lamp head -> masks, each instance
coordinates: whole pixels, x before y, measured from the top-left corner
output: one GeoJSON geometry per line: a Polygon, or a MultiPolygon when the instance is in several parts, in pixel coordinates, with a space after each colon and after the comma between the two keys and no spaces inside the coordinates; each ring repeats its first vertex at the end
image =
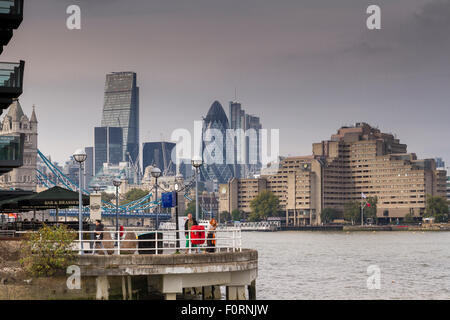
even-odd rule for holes
{"type": "Polygon", "coordinates": [[[113,181],[113,185],[116,187],[119,187],[121,184],[122,183],[120,179],[119,178],[115,178],[113,181]]]}
{"type": "Polygon", "coordinates": [[[196,168],[199,168],[201,165],[202,167],[203,161],[200,157],[194,157],[191,162],[192,162],[192,166],[196,168]]]}
{"type": "Polygon", "coordinates": [[[161,170],[158,168],[156,167],[151,169],[151,173],[152,177],[157,178],[159,178],[161,175],[161,170]]]}
{"type": "Polygon", "coordinates": [[[85,161],[87,157],[87,155],[83,149],[78,149],[73,153],[73,157],[77,162],[81,163],[85,161]]]}

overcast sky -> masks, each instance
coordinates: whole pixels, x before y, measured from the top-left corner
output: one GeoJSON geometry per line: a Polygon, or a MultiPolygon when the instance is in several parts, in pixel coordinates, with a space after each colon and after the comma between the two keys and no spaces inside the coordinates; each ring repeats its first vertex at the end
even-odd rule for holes
{"type": "Polygon", "coordinates": [[[52,160],[65,161],[76,148],[93,145],[93,127],[100,125],[103,102],[103,92],[106,73],[117,71],[137,71],[140,89],[141,127],[141,142],[159,140],[162,134],[167,139],[175,128],[193,129],[193,121],[205,116],[213,100],[219,100],[228,114],[228,102],[234,98],[236,87],[238,99],[248,113],[259,115],[264,128],[280,128],[281,155],[311,155],[312,143],[327,139],[341,126],[364,121],[394,134],[421,158],[442,157],[450,164],[450,106],[450,0],[163,0],[26,0],[24,21],[1,57],[2,61],[26,60],[24,92],[20,98],[23,109],[29,115],[35,103],[39,124],[39,147],[44,154],[51,154],[52,160]],[[366,28],[366,8],[372,4],[380,5],[382,12],[382,29],[371,31],[366,28]],[[66,29],[66,7],[77,3],[82,9],[82,30],[66,29]]]}

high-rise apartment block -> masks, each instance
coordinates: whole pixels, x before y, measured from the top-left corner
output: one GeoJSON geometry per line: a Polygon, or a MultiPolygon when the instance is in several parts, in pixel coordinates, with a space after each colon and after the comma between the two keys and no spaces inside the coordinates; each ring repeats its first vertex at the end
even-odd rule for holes
{"type": "Polygon", "coordinates": [[[365,123],[358,123],[351,127],[343,127],[329,140],[313,144],[313,155],[302,157],[289,157],[282,160],[279,171],[272,175],[262,175],[257,179],[234,179],[220,186],[220,211],[232,212],[235,208],[245,213],[250,213],[250,202],[261,190],[270,190],[280,199],[280,209],[285,212],[288,224],[295,226],[321,223],[320,214],[324,208],[333,208],[342,212],[346,203],[353,201],[361,201],[362,192],[368,197],[378,197],[377,217],[387,222],[395,218],[404,218],[408,213],[420,218],[425,212],[427,195],[446,197],[446,171],[437,169],[434,159],[419,160],[414,153],[407,153],[407,146],[403,144],[391,134],[387,134],[365,123]]]}
{"type": "MultiPolygon", "coordinates": [[[[38,142],[38,123],[34,106],[30,118],[24,114],[23,110],[18,100],[14,100],[8,111],[7,115],[3,119],[0,130],[0,140],[10,139],[14,139],[19,136],[23,136],[23,151],[22,153],[23,165],[7,173],[0,177],[0,187],[4,189],[20,189],[30,191],[36,191],[37,148],[38,142]]],[[[8,152],[6,148],[2,148],[0,153],[2,158],[7,158],[7,154],[11,155],[14,152],[8,152]]]]}

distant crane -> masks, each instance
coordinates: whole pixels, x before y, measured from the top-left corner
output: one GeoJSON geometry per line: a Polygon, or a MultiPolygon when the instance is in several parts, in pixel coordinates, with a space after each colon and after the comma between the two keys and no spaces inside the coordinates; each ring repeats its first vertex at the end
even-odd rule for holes
{"type": "Polygon", "coordinates": [[[129,152],[127,152],[127,154],[129,161],[130,164],[135,173],[135,183],[139,185],[141,180],[141,173],[139,163],[139,158],[137,158],[136,162],[133,161],[129,152]]]}

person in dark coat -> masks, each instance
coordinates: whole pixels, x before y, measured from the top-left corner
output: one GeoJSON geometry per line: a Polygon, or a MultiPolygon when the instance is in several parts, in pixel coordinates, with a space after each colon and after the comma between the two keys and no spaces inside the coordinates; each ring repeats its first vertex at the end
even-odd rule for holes
{"type": "Polygon", "coordinates": [[[94,243],[94,249],[91,254],[95,254],[95,250],[97,246],[98,243],[100,247],[102,249],[103,249],[104,254],[106,255],[108,254],[103,245],[102,240],[103,240],[104,226],[101,222],[101,220],[96,220],[95,235],[96,240],[94,243]]]}
{"type": "MultiPolygon", "coordinates": [[[[187,217],[189,217],[188,218],[185,223],[184,230],[185,228],[186,244],[186,249],[185,253],[187,254],[189,252],[190,242],[190,231],[193,225],[198,225],[198,224],[195,218],[194,219],[191,213],[189,213],[187,217]]],[[[197,245],[193,244],[191,244],[191,247],[197,247],[197,245]]]]}

